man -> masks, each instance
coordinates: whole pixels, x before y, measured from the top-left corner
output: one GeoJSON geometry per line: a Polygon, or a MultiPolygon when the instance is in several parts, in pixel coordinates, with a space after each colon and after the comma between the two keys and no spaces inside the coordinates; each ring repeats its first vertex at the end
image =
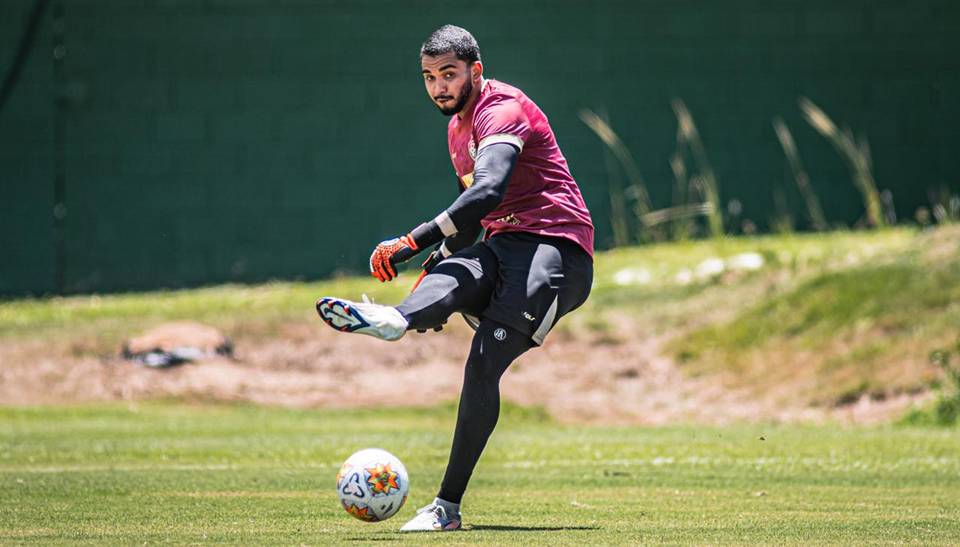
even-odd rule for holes
{"type": "Polygon", "coordinates": [[[484,79],[479,47],[471,34],[462,28],[446,25],[434,32],[421,47],[421,67],[427,93],[440,111],[451,119],[448,125],[448,148],[460,185],[460,195],[445,211],[402,237],[381,242],[370,255],[370,273],[382,282],[396,278],[395,267],[429,246],[440,243],[423,264],[424,271],[412,293],[397,307],[325,297],[316,302],[320,317],[337,330],[362,333],[389,341],[400,339],[408,330],[438,329],[455,312],[479,319],[466,366],[450,458],[437,498],[402,527],[402,531],[456,530],[461,527],[460,502],[474,468],[499,417],[499,380],[509,365],[526,350],[539,345],[560,317],[584,303],[590,291],[593,273],[593,224],[544,113],[518,89],[498,81],[484,79]],[[484,240],[476,242],[481,230],[486,230],[484,240]]]}

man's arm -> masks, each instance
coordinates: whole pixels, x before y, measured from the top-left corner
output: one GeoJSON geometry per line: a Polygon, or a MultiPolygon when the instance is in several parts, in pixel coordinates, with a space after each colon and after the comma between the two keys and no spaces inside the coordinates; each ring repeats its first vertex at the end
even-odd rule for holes
{"type": "MultiPolygon", "coordinates": [[[[439,261],[475,243],[482,232],[482,227],[478,221],[471,226],[465,227],[460,227],[456,234],[444,238],[431,255],[438,254],[439,261]]],[[[459,178],[456,178],[459,188],[460,186],[459,194],[462,194],[467,188],[463,187],[459,178]]],[[[427,263],[424,262],[425,268],[427,263]]]]}
{"type": "Polygon", "coordinates": [[[452,236],[460,232],[461,227],[466,228],[478,225],[483,218],[497,207],[505,195],[510,175],[519,155],[519,150],[514,145],[506,143],[495,143],[481,149],[475,162],[474,183],[456,199],[454,203],[432,221],[421,225],[411,232],[411,236],[419,248],[431,245],[441,240],[445,236],[452,236]]]}
{"type": "Polygon", "coordinates": [[[476,240],[481,220],[498,206],[506,192],[511,172],[519,156],[519,149],[512,144],[502,142],[491,144],[480,149],[475,163],[473,184],[458,197],[451,206],[431,221],[420,225],[407,235],[397,239],[383,242],[375,249],[370,260],[370,273],[382,281],[392,280],[396,275],[394,265],[410,259],[422,249],[459,234],[463,230],[468,237],[462,241],[468,240],[470,231],[477,230],[468,244],[476,240]]]}
{"type": "Polygon", "coordinates": [[[451,256],[457,252],[475,243],[482,231],[482,226],[478,223],[471,228],[458,231],[455,235],[447,237],[432,251],[426,260],[422,263],[422,267],[425,273],[429,273],[433,268],[443,260],[451,256]]]}

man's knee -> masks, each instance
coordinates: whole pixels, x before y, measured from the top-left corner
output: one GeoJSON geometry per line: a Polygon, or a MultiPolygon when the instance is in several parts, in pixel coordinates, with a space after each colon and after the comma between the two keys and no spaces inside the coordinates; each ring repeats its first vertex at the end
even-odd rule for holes
{"type": "Polygon", "coordinates": [[[474,336],[466,366],[466,375],[469,380],[497,384],[505,371],[513,361],[534,345],[529,337],[516,329],[500,322],[484,319],[474,336]]]}
{"type": "Polygon", "coordinates": [[[498,385],[502,372],[500,372],[496,362],[490,355],[472,355],[468,359],[465,366],[465,382],[474,385],[498,385]]]}
{"type": "Polygon", "coordinates": [[[407,296],[403,303],[397,308],[407,308],[412,312],[433,305],[451,300],[454,293],[460,285],[457,278],[441,273],[432,273],[424,277],[413,293],[407,296]]]}

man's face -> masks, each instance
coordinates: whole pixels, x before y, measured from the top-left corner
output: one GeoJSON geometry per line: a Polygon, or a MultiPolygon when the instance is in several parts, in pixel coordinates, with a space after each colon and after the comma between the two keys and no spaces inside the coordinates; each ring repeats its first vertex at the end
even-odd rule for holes
{"type": "Polygon", "coordinates": [[[426,91],[433,102],[444,115],[451,116],[463,110],[474,88],[474,79],[479,80],[482,69],[479,62],[468,65],[465,61],[458,59],[454,53],[447,53],[434,57],[424,55],[421,59],[423,75],[426,91]]]}

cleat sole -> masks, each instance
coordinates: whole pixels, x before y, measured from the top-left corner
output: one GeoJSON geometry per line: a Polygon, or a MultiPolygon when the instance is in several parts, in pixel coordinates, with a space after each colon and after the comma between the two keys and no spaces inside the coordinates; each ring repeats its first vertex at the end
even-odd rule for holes
{"type": "Polygon", "coordinates": [[[320,318],[330,327],[342,332],[353,332],[366,327],[371,326],[361,315],[346,302],[334,298],[324,297],[317,301],[316,306],[316,310],[320,318]]]}

